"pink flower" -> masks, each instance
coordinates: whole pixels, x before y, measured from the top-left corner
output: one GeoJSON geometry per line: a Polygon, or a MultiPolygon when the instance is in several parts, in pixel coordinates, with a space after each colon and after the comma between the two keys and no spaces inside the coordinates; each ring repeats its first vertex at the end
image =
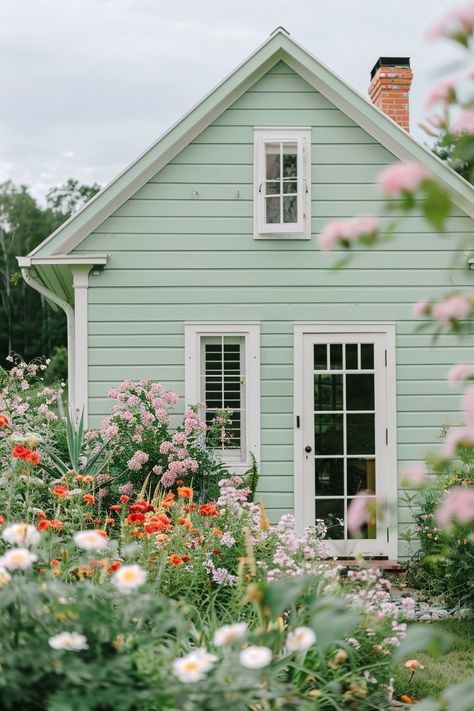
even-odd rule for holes
{"type": "Polygon", "coordinates": [[[445,79],[439,82],[429,94],[425,101],[425,108],[429,109],[438,104],[440,104],[445,108],[456,101],[456,84],[458,80],[455,76],[451,78],[445,79]]]}
{"type": "Polygon", "coordinates": [[[457,448],[460,446],[470,446],[474,447],[474,427],[470,426],[471,427],[456,427],[449,430],[445,438],[441,452],[441,457],[444,459],[452,459],[456,454],[457,448]]]}
{"type": "Polygon", "coordinates": [[[406,466],[401,473],[401,482],[417,488],[425,482],[427,474],[426,467],[423,463],[413,463],[406,466]]]}
{"type": "Polygon", "coordinates": [[[474,431],[474,386],[470,386],[465,392],[462,400],[463,408],[465,416],[465,421],[468,427],[474,431]]]}
{"type": "Polygon", "coordinates": [[[455,39],[467,38],[473,32],[474,24],[474,3],[470,2],[464,6],[453,9],[446,14],[441,21],[436,24],[429,32],[428,37],[433,38],[439,38],[443,37],[455,39]]]}
{"type": "Polygon", "coordinates": [[[391,198],[396,198],[401,196],[405,193],[411,193],[418,190],[423,181],[431,179],[431,175],[424,167],[417,163],[406,163],[402,164],[395,164],[384,169],[378,176],[377,183],[382,189],[386,197],[391,198]]]}
{"type": "Polygon", "coordinates": [[[446,492],[436,513],[436,518],[437,522],[440,527],[447,527],[451,522],[456,521],[463,524],[468,524],[474,521],[474,488],[456,487],[451,490],[446,492]]]}
{"type": "Polygon", "coordinates": [[[342,221],[336,221],[328,223],[320,234],[319,241],[322,251],[329,251],[337,242],[341,242],[345,246],[363,236],[371,236],[377,233],[379,226],[376,218],[371,216],[359,216],[350,220],[342,221]]]}
{"type": "Polygon", "coordinates": [[[141,450],[137,450],[130,460],[127,463],[127,467],[132,471],[139,471],[142,467],[149,459],[149,455],[141,450]]]}
{"type": "Polygon", "coordinates": [[[474,378],[474,365],[457,364],[450,371],[448,375],[448,381],[451,385],[461,381],[472,379],[474,378]]]}
{"type": "Polygon", "coordinates": [[[474,134],[474,109],[470,108],[463,109],[450,128],[451,132],[456,133],[467,133],[474,134]]]}
{"type": "Polygon", "coordinates": [[[434,305],[432,309],[432,313],[435,320],[439,321],[442,325],[448,325],[452,322],[461,320],[468,317],[471,311],[472,306],[471,301],[469,296],[464,294],[455,294],[434,305]]]}
{"type": "Polygon", "coordinates": [[[422,300],[413,305],[412,310],[412,314],[417,317],[421,316],[428,315],[430,310],[430,305],[426,300],[422,300]]]}
{"type": "Polygon", "coordinates": [[[352,501],[348,509],[347,516],[347,526],[350,533],[355,534],[359,533],[362,527],[368,521],[368,499],[361,496],[357,495],[352,501]]]}

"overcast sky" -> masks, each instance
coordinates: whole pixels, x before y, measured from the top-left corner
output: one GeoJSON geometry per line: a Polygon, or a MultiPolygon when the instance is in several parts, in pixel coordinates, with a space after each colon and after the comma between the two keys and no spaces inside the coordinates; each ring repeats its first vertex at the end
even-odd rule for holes
{"type": "Polygon", "coordinates": [[[444,64],[456,61],[460,55],[449,43],[427,41],[426,29],[462,0],[224,0],[0,0],[0,179],[29,185],[39,198],[51,187],[73,177],[83,182],[106,184],[166,129],[257,47],[277,25],[283,25],[297,41],[365,96],[367,91],[370,70],[379,56],[411,56],[415,79],[411,93],[412,131],[421,139],[424,136],[416,126],[423,116],[423,99],[444,64]]]}

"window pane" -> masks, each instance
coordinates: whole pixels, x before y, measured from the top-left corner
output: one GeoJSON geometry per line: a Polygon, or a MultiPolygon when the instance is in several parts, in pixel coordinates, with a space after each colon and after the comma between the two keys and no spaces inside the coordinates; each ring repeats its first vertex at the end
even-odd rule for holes
{"type": "Polygon", "coordinates": [[[296,181],[288,180],[284,180],[283,183],[283,193],[286,194],[292,193],[293,194],[297,194],[298,190],[298,184],[296,181]]]}
{"type": "Polygon", "coordinates": [[[313,348],[314,358],[314,370],[327,370],[327,344],[314,344],[313,348]]]}
{"type": "Polygon", "coordinates": [[[346,377],[346,402],[347,410],[374,410],[374,374],[348,374],[346,377]]]}
{"type": "Polygon", "coordinates": [[[315,459],[315,488],[316,496],[344,495],[344,459],[315,459]]]}
{"type": "Polygon", "coordinates": [[[283,145],[283,178],[293,177],[297,176],[297,143],[291,144],[287,143],[283,145]]]}
{"type": "Polygon", "coordinates": [[[343,409],[343,375],[317,374],[314,377],[314,409],[329,411],[343,409]]]}
{"type": "Polygon", "coordinates": [[[276,195],[280,194],[280,181],[267,181],[266,184],[266,195],[276,195]]]}
{"type": "Polygon", "coordinates": [[[346,369],[354,370],[358,370],[358,348],[357,344],[346,344],[345,349],[346,347],[346,369]]]}
{"type": "Polygon", "coordinates": [[[327,500],[317,500],[315,510],[315,519],[322,519],[325,523],[328,530],[325,538],[335,540],[344,538],[344,499],[329,499],[327,500]]]}
{"type": "Polygon", "coordinates": [[[361,369],[374,369],[374,348],[373,344],[361,344],[361,369]]]}
{"type": "Polygon", "coordinates": [[[268,143],[265,145],[266,161],[266,180],[279,179],[280,177],[280,143],[268,143]]]}
{"type": "Polygon", "coordinates": [[[295,196],[283,197],[283,223],[295,223],[298,221],[297,214],[297,197],[295,196]]]}
{"type": "Polygon", "coordinates": [[[273,224],[281,222],[280,215],[280,197],[271,197],[266,199],[266,224],[273,224]]]}
{"type": "Polygon", "coordinates": [[[373,494],[376,494],[375,483],[375,468],[376,464],[374,459],[356,459],[348,458],[347,463],[347,494],[354,495],[360,492],[369,491],[373,494]]]}
{"type": "Polygon", "coordinates": [[[347,414],[347,454],[375,454],[375,423],[373,414],[347,414]]]}
{"type": "MultiPolygon", "coordinates": [[[[358,535],[352,536],[348,531],[348,538],[376,539],[377,535],[376,516],[376,499],[369,497],[366,500],[366,506],[368,522],[361,527],[361,531],[358,535]]],[[[352,502],[352,499],[348,499],[348,508],[352,502]]]]}
{"type": "Polygon", "coordinates": [[[342,344],[331,344],[330,349],[330,365],[331,369],[342,369],[342,344]]]}
{"type": "Polygon", "coordinates": [[[343,414],[336,414],[334,415],[315,415],[315,454],[320,455],[328,455],[343,454],[343,414]]]}

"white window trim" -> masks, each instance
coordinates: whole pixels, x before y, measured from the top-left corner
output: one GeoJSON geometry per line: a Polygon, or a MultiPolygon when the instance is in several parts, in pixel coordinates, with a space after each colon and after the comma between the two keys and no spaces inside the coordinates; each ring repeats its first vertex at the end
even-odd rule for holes
{"type": "Polygon", "coordinates": [[[254,239],[311,239],[311,129],[306,127],[274,127],[270,128],[254,127],[254,239]],[[265,154],[264,149],[265,143],[270,141],[296,141],[298,145],[298,213],[301,217],[299,221],[295,226],[287,225],[267,225],[264,220],[265,210],[264,190],[265,178],[265,154]]]}
{"type": "Polygon", "coordinates": [[[231,334],[245,338],[246,410],[245,440],[246,444],[246,456],[244,461],[238,463],[234,461],[224,462],[229,470],[237,474],[241,474],[248,470],[252,463],[250,452],[254,455],[258,463],[260,463],[260,431],[261,427],[260,416],[260,326],[256,324],[238,324],[201,323],[197,324],[185,324],[185,402],[187,406],[201,402],[200,379],[201,337],[231,334]]]}
{"type": "Polygon", "coordinates": [[[294,325],[294,471],[294,508],[296,523],[296,529],[300,534],[304,527],[304,518],[305,510],[303,472],[304,466],[303,453],[304,445],[302,421],[304,390],[303,353],[304,334],[335,334],[382,333],[386,335],[387,353],[387,367],[386,380],[387,384],[386,401],[387,410],[386,417],[386,424],[388,432],[388,441],[386,459],[388,469],[386,485],[387,499],[387,520],[388,534],[387,553],[390,558],[396,560],[398,555],[398,477],[397,470],[396,425],[396,341],[395,323],[321,323],[299,323],[294,325]],[[298,417],[301,426],[297,427],[298,417]]]}

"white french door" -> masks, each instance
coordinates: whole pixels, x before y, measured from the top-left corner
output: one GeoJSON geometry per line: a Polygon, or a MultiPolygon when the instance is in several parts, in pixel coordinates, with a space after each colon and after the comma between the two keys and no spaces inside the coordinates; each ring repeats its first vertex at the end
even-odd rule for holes
{"type": "Polygon", "coordinates": [[[300,481],[296,488],[302,498],[299,509],[303,517],[305,526],[314,525],[315,519],[322,519],[327,527],[327,541],[331,554],[339,557],[352,556],[358,553],[369,556],[387,556],[394,547],[390,543],[390,524],[385,507],[393,494],[390,478],[396,476],[390,465],[389,446],[387,355],[387,332],[336,332],[332,330],[326,333],[300,333],[300,344],[302,363],[297,364],[295,351],[295,368],[302,366],[302,373],[297,379],[302,389],[301,418],[296,418],[299,431],[295,438],[296,447],[302,449],[296,458],[296,465],[301,464],[300,481]],[[370,516],[359,537],[353,537],[347,526],[347,511],[355,495],[364,496],[370,516]]]}

